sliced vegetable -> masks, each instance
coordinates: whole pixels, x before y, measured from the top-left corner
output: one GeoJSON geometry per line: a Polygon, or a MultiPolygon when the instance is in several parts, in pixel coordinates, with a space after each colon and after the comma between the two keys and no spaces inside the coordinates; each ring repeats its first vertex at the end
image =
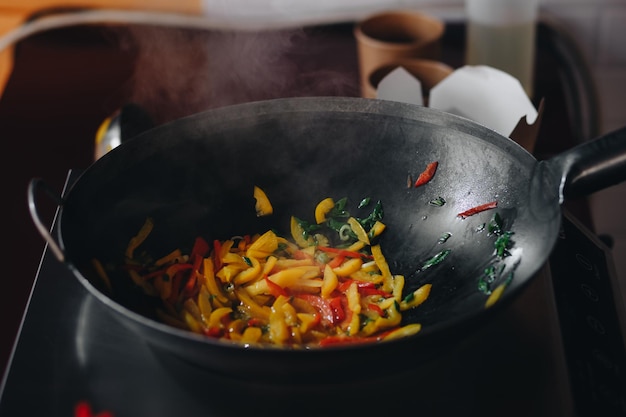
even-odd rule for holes
{"type": "Polygon", "coordinates": [[[271,203],[264,190],[257,186],[254,186],[253,195],[256,201],[255,205],[256,213],[258,217],[270,215],[273,213],[273,207],[271,203]]]}
{"type": "Polygon", "coordinates": [[[498,204],[496,200],[491,202],[487,203],[477,206],[474,207],[462,212],[458,213],[457,216],[463,218],[463,219],[474,215],[487,210],[496,208],[498,204]]]}
{"type": "Polygon", "coordinates": [[[433,161],[427,165],[426,169],[420,174],[414,184],[414,187],[419,187],[426,184],[432,180],[436,172],[438,165],[438,161],[433,161]]]}
{"type": "Polygon", "coordinates": [[[318,203],[315,209],[315,219],[318,224],[323,223],[327,220],[326,215],[334,208],[335,204],[333,199],[329,197],[323,200],[318,203]]]}
{"type": "MultiPolygon", "coordinates": [[[[126,254],[132,255],[120,269],[141,289],[160,303],[155,314],[165,323],[213,338],[226,339],[245,344],[266,343],[289,346],[322,346],[339,343],[375,342],[414,333],[419,326],[410,325],[402,330],[400,310],[416,307],[427,298],[428,292],[423,289],[410,294],[410,299],[403,300],[404,276],[392,274],[379,244],[372,245],[371,240],[386,230],[382,220],[382,205],[379,200],[366,218],[360,219],[348,213],[346,199],[337,200],[326,199],[316,206],[316,224],[291,216],[290,231],[293,239],[288,240],[271,230],[261,234],[239,236],[224,240],[215,240],[210,244],[200,236],[196,238],[188,254],[176,248],[152,263],[150,254],[143,250],[140,258],[135,255],[136,249],[153,230],[154,224],[147,222],[129,244],[126,254]],[[346,241],[340,240],[343,232],[348,237],[346,241]],[[339,241],[343,247],[332,246],[339,241]]],[[[99,276],[107,276],[103,266],[94,260],[99,276]]],[[[359,205],[360,209],[369,205],[371,199],[365,198],[359,205]]]]}

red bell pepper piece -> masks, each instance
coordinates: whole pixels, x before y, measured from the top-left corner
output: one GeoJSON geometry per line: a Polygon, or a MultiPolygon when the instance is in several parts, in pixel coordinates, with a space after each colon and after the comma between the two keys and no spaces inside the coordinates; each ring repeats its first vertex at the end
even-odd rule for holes
{"type": "Polygon", "coordinates": [[[376,287],[376,284],[370,282],[366,282],[357,280],[349,280],[344,281],[338,286],[338,290],[342,292],[346,292],[348,288],[352,283],[352,282],[356,282],[359,293],[364,296],[373,295],[380,295],[387,298],[392,296],[392,294],[388,292],[382,290],[376,287]]]}
{"type": "Polygon", "coordinates": [[[306,301],[319,311],[321,315],[321,320],[323,325],[332,325],[336,324],[335,317],[335,313],[329,302],[321,297],[311,294],[299,294],[295,296],[306,301]]]}
{"type": "Polygon", "coordinates": [[[334,253],[346,257],[354,258],[358,258],[373,259],[373,256],[366,254],[353,251],[348,251],[348,250],[329,247],[323,246],[318,246],[318,249],[325,252],[334,253]]]}
{"type": "Polygon", "coordinates": [[[288,296],[288,292],[282,287],[271,280],[269,279],[267,273],[264,277],[264,278],[267,284],[271,295],[275,297],[279,297],[280,295],[287,296],[288,296]]]}
{"type": "Polygon", "coordinates": [[[374,311],[380,315],[381,317],[384,316],[384,311],[378,305],[373,303],[369,303],[368,306],[369,309],[374,311]]]}
{"type": "MultiPolygon", "coordinates": [[[[203,256],[195,256],[193,263],[191,272],[186,283],[184,288],[184,292],[186,296],[193,296],[195,292],[196,288],[196,284],[198,280],[198,275],[200,275],[199,269],[201,264],[203,261],[203,256]]],[[[208,244],[207,249],[208,251],[208,244]]]]}
{"type": "Polygon", "coordinates": [[[206,240],[201,237],[196,237],[195,242],[194,240],[194,245],[190,254],[192,259],[196,257],[205,257],[209,250],[209,245],[206,241],[206,240]]]}
{"type": "Polygon", "coordinates": [[[334,323],[338,323],[345,319],[345,315],[346,316],[342,301],[343,296],[338,296],[330,299],[329,304],[333,311],[334,323]]]}
{"type": "Polygon", "coordinates": [[[438,166],[438,161],[435,161],[428,164],[425,170],[420,174],[415,182],[414,187],[418,187],[423,185],[431,181],[434,176],[438,166]]]}
{"type": "Polygon", "coordinates": [[[203,332],[206,336],[212,337],[219,338],[221,337],[223,333],[223,329],[221,329],[218,327],[209,327],[211,328],[204,329],[203,332]]]}
{"type": "Polygon", "coordinates": [[[219,271],[222,267],[221,252],[221,248],[222,246],[220,241],[216,239],[216,240],[213,241],[213,258],[215,269],[215,271],[219,271]]]}
{"type": "Polygon", "coordinates": [[[459,217],[463,218],[463,219],[484,211],[491,209],[493,209],[497,207],[497,201],[491,201],[493,202],[486,203],[469,209],[458,214],[456,215],[459,217]]]}
{"type": "Polygon", "coordinates": [[[361,344],[364,343],[370,343],[378,339],[370,337],[346,336],[328,336],[322,339],[321,339],[319,343],[321,347],[336,345],[361,344]]]}
{"type": "Polygon", "coordinates": [[[345,258],[346,257],[342,255],[338,255],[326,264],[331,268],[335,268],[338,267],[344,262],[345,258]]]}

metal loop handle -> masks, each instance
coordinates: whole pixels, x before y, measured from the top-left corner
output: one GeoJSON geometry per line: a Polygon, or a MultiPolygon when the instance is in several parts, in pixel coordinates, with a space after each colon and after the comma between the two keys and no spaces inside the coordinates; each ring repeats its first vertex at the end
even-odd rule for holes
{"type": "Polygon", "coordinates": [[[28,189],[28,204],[31,217],[37,229],[44,239],[45,239],[53,253],[60,262],[65,262],[65,256],[59,245],[52,236],[48,228],[43,223],[38,212],[35,199],[35,194],[37,190],[41,189],[56,202],[58,206],[62,205],[62,197],[54,191],[40,178],[35,178],[30,181],[28,189]]]}

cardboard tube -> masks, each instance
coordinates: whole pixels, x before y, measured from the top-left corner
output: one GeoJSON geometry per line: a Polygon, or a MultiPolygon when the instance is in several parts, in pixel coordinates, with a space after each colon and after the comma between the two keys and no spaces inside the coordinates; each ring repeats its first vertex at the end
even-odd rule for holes
{"type": "Polygon", "coordinates": [[[366,90],[368,83],[368,78],[374,69],[408,58],[419,58],[436,60],[440,58],[441,50],[441,39],[445,31],[445,25],[443,21],[435,17],[414,11],[393,11],[373,15],[361,21],[355,26],[354,33],[357,43],[357,52],[360,75],[361,88],[366,90]]]}

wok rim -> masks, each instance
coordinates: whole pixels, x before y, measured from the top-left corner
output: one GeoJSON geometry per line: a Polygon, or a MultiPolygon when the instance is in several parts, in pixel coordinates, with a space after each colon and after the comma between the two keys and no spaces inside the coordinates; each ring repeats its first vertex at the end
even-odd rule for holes
{"type": "MultiPolygon", "coordinates": [[[[513,152],[513,158],[521,164],[536,164],[538,159],[514,141],[479,123],[464,117],[431,108],[393,101],[355,97],[333,97],[302,97],[270,99],[230,105],[193,114],[157,126],[137,136],[127,143],[148,140],[155,132],[174,128],[180,125],[195,123],[199,120],[217,120],[221,123],[238,118],[242,114],[268,115],[273,114],[317,112],[334,113],[364,113],[423,122],[453,130],[458,130],[494,145],[505,152],[513,152]],[[467,131],[466,127],[479,130],[482,135],[467,131]]],[[[69,258],[65,262],[86,289],[109,309],[126,325],[126,321],[167,336],[195,343],[232,351],[279,352],[290,355],[321,355],[365,349],[371,350],[382,345],[389,346],[401,344],[411,344],[427,338],[432,339],[458,329],[483,317],[493,317],[496,312],[507,306],[518,297],[544,266],[557,241],[558,233],[553,233],[548,253],[541,262],[532,267],[532,273],[516,279],[517,285],[511,290],[504,292],[496,303],[488,308],[470,311],[451,319],[424,327],[416,334],[396,339],[369,343],[343,344],[321,347],[291,347],[268,344],[254,345],[243,345],[239,342],[216,339],[171,326],[137,313],[117,302],[95,287],[69,258]]],[[[66,249],[63,238],[64,204],[71,199],[74,186],[84,180],[100,162],[125,150],[128,145],[122,144],[109,152],[84,170],[67,191],[60,209],[58,235],[62,250],[66,249]]]]}

